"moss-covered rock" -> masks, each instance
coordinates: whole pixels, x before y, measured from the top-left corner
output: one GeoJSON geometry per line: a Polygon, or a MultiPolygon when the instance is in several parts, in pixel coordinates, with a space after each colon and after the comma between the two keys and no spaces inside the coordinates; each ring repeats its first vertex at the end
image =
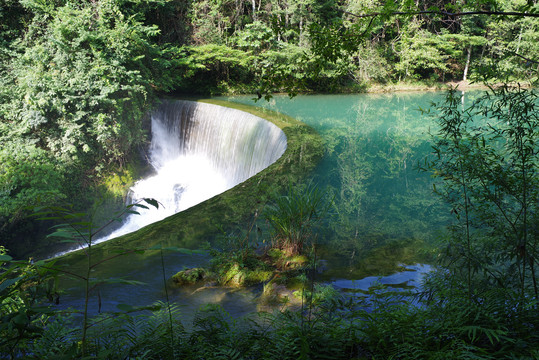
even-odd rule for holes
{"type": "Polygon", "coordinates": [[[235,253],[227,251],[214,257],[212,261],[211,270],[215,277],[218,284],[225,286],[241,287],[253,285],[269,281],[273,275],[275,269],[259,259],[253,252],[243,253],[235,253]]]}
{"type": "Polygon", "coordinates": [[[285,304],[289,307],[292,307],[300,304],[300,301],[293,295],[296,291],[301,290],[305,287],[306,279],[299,271],[286,271],[282,272],[276,272],[269,282],[264,284],[261,299],[261,303],[266,305],[285,304]]]}
{"type": "Polygon", "coordinates": [[[207,272],[204,268],[192,268],[183,270],[172,276],[172,281],[177,285],[192,285],[205,280],[207,272]]]}

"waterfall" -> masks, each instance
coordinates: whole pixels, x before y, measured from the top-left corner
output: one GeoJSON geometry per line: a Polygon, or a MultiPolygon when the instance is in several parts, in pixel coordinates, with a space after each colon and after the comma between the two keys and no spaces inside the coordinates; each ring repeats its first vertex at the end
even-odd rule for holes
{"type": "Polygon", "coordinates": [[[154,175],[136,182],[130,191],[129,198],[132,203],[142,198],[155,198],[160,204],[159,209],[140,210],[140,215],[131,215],[126,218],[122,226],[111,234],[96,241],[98,243],[133,231],[193,206],[227,190],[244,181],[272,164],[283,154],[286,148],[286,136],[277,126],[261,118],[245,112],[215,105],[189,101],[164,101],[151,115],[152,137],[149,153],[151,166],[156,170],[154,175]]]}

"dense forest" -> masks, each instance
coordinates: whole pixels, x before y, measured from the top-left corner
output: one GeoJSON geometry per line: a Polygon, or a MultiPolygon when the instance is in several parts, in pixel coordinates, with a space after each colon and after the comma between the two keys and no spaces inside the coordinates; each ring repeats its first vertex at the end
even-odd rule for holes
{"type": "Polygon", "coordinates": [[[34,206],[73,203],[76,209],[92,208],[95,197],[117,196],[139,171],[131,168],[148,144],[148,112],[164,94],[222,94],[249,93],[268,99],[273,92],[300,93],[358,92],[412,85],[437,87],[442,83],[468,81],[535,85],[539,68],[539,5],[534,1],[513,0],[457,1],[286,0],[1,0],[0,17],[0,259],[3,268],[0,274],[0,358],[48,358],[55,357],[248,359],[321,358],[499,358],[530,359],[539,357],[537,264],[538,202],[537,94],[533,91],[503,87],[493,95],[501,100],[493,104],[479,101],[476,109],[457,110],[459,103],[453,92],[439,109],[441,133],[435,144],[434,160],[426,167],[447,184],[436,191],[450,204],[457,219],[443,256],[444,269],[428,279],[424,294],[412,301],[374,290],[366,304],[335,297],[322,304],[307,303],[305,312],[266,315],[254,322],[236,322],[217,308],[209,307],[196,316],[193,324],[184,328],[175,315],[181,311],[167,303],[146,309],[151,315],[130,316],[131,310],[94,319],[92,325],[78,325],[79,319],[41,307],[50,285],[50,267],[12,261],[12,257],[26,256],[36,237],[51,225],[28,218],[34,206]],[[477,114],[498,120],[500,128],[475,126],[473,119],[477,114]],[[507,146],[496,146],[502,138],[507,146]]]}
{"type": "Polygon", "coordinates": [[[363,91],[371,86],[420,81],[430,84],[496,75],[494,80],[533,81],[537,68],[537,18],[530,16],[491,15],[487,12],[527,14],[536,11],[536,5],[518,1],[490,1],[475,7],[465,2],[407,2],[399,3],[389,2],[318,0],[269,1],[257,0],[190,1],[160,0],[131,1],[123,0],[81,1],[3,0],[0,15],[0,75],[3,86],[0,90],[0,167],[0,233],[4,243],[21,254],[29,243],[24,242],[37,231],[34,224],[23,220],[27,212],[24,208],[37,202],[62,202],[64,198],[88,208],[97,186],[105,183],[116,192],[133,178],[125,165],[145,144],[148,134],[144,119],[159,94],[177,92],[189,94],[256,93],[260,98],[278,90],[290,93],[309,92],[363,91]],[[451,17],[446,12],[464,12],[477,9],[486,13],[451,17]]]}

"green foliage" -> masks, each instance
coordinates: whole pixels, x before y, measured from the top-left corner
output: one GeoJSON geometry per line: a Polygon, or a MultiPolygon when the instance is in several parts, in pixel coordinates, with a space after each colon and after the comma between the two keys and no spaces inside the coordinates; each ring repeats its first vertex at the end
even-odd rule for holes
{"type": "MultiPolygon", "coordinates": [[[[250,59],[248,67],[243,67],[229,77],[229,71],[235,69],[225,65],[205,74],[204,86],[195,81],[179,82],[179,90],[211,93],[257,92],[260,96],[283,90],[291,94],[299,92],[333,92],[346,90],[361,91],[374,82],[385,83],[398,80],[434,82],[477,78],[483,70],[482,65],[499,63],[501,69],[519,79],[535,79],[536,75],[534,38],[537,18],[523,17],[514,22],[507,18],[473,14],[444,19],[433,12],[462,12],[482,9],[480,4],[435,4],[407,2],[388,2],[381,4],[369,1],[349,0],[344,2],[303,0],[235,2],[227,1],[202,1],[194,4],[189,15],[190,19],[191,43],[194,49],[211,45],[244,51],[243,56],[250,59]]],[[[506,12],[523,7],[516,1],[509,1],[500,6],[506,12]]],[[[522,11],[536,12],[535,5],[522,11]]],[[[502,73],[491,72],[491,76],[499,78],[502,73]]],[[[237,62],[232,54],[230,66],[237,62]]]]}
{"type": "Polygon", "coordinates": [[[61,191],[62,185],[64,180],[62,170],[58,168],[59,164],[45,151],[29,144],[12,144],[12,147],[0,150],[0,216],[6,217],[11,216],[11,221],[20,220],[20,214],[25,207],[30,206],[36,206],[40,202],[51,203],[65,198],[61,191]]]}
{"type": "Polygon", "coordinates": [[[39,236],[41,226],[27,217],[31,212],[31,207],[40,205],[44,203],[56,203],[63,200],[67,197],[67,192],[64,187],[66,180],[66,173],[62,165],[47,152],[31,144],[13,142],[0,150],[0,245],[6,246],[16,255],[27,254],[29,250],[37,248],[35,238],[39,236]]]}
{"type": "Polygon", "coordinates": [[[539,186],[537,174],[539,162],[538,137],[537,95],[535,91],[518,88],[501,87],[476,100],[470,107],[461,107],[456,91],[449,92],[446,103],[438,108],[441,115],[439,119],[440,129],[434,147],[435,158],[431,165],[435,175],[443,180],[443,187],[436,189],[451,205],[457,221],[453,229],[453,235],[446,252],[447,262],[466,273],[469,295],[490,285],[500,287],[520,294],[522,305],[527,297],[538,298],[537,275],[538,256],[536,223],[538,216],[537,199],[539,195],[539,186]]]}
{"type": "Polygon", "coordinates": [[[16,86],[11,96],[11,101],[4,105],[4,121],[14,122],[18,125],[10,133],[16,132],[34,141],[53,156],[68,164],[72,162],[97,164],[101,162],[121,160],[132,147],[142,141],[141,120],[149,100],[150,86],[157,68],[150,60],[155,52],[148,40],[159,31],[154,27],[145,26],[134,18],[125,16],[118,4],[113,1],[102,1],[97,8],[89,6],[79,8],[69,5],[56,7],[52,4],[48,11],[53,18],[43,26],[38,13],[28,29],[29,35],[18,45],[20,53],[13,58],[9,75],[12,81],[7,85],[16,86]]]}
{"type": "MultiPolygon", "coordinates": [[[[471,4],[434,4],[417,2],[325,1],[301,0],[239,2],[230,0],[189,2],[158,0],[134,1],[110,0],[81,2],[29,0],[5,0],[0,11],[0,128],[0,214],[3,227],[23,215],[22,207],[42,199],[60,213],[48,220],[64,220],[53,236],[90,245],[97,229],[84,216],[54,205],[56,201],[71,196],[112,162],[123,163],[133,149],[146,141],[142,121],[158,90],[193,89],[213,93],[258,90],[260,98],[269,91],[335,91],[350,76],[362,83],[373,78],[381,82],[398,78],[459,79],[469,65],[471,74],[481,75],[479,65],[498,65],[485,74],[535,80],[537,67],[537,19],[474,16],[468,20],[415,14],[397,18],[393,12],[426,9],[457,11],[471,9],[471,4]],[[164,39],[178,39],[199,47],[173,48],[164,39]],[[363,19],[338,10],[339,6],[358,15],[378,11],[381,15],[363,19]],[[156,19],[168,27],[152,25],[156,19]],[[67,187],[67,178],[77,183],[67,187]]],[[[50,263],[16,262],[0,250],[0,352],[7,357],[72,358],[86,356],[109,358],[254,358],[273,359],[342,358],[405,359],[428,358],[537,358],[537,219],[537,95],[532,91],[502,89],[477,101],[472,108],[463,108],[454,92],[442,107],[441,132],[436,148],[435,172],[447,185],[435,189],[451,203],[457,220],[445,256],[445,267],[429,278],[420,300],[372,288],[367,297],[336,298],[308,311],[259,315],[255,322],[233,319],[217,306],[201,310],[188,331],[179,322],[180,311],[168,303],[148,315],[108,314],[91,319],[85,308],[83,323],[40,306],[46,298],[55,299],[54,275],[69,272],[50,263]]],[[[319,189],[291,187],[288,195],[278,199],[267,215],[277,246],[287,253],[300,252],[312,236],[326,209],[319,189]]],[[[342,186],[337,189],[354,216],[360,216],[367,192],[365,181],[376,169],[362,167],[360,158],[342,174],[342,186]]],[[[264,265],[244,247],[230,258],[222,279],[247,278],[246,269],[261,269],[264,265]]],[[[537,12],[537,3],[480,1],[473,7],[537,12]]],[[[89,248],[87,273],[74,275],[86,284],[86,299],[94,284],[107,280],[91,278],[101,260],[93,262],[89,248]]],[[[401,153],[383,158],[397,170],[413,142],[401,153]]],[[[356,136],[338,138],[329,148],[360,141],[356,136]]],[[[109,184],[114,188],[130,180],[118,178],[109,184]]],[[[363,154],[359,144],[347,156],[363,154]]],[[[125,304],[126,313],[135,310],[125,304]]]]}
{"type": "Polygon", "coordinates": [[[187,88],[196,93],[205,93],[216,94],[229,92],[229,89],[238,83],[247,85],[252,79],[250,64],[254,59],[250,53],[223,45],[208,44],[196,47],[189,47],[180,49],[180,55],[182,58],[182,64],[180,70],[183,75],[182,81],[187,88]]]}
{"type": "MultiPolygon", "coordinates": [[[[136,284],[136,282],[122,279],[101,279],[95,278],[92,274],[99,265],[116,257],[128,254],[137,251],[133,250],[124,252],[105,259],[95,261],[92,257],[93,253],[92,248],[96,235],[115,221],[119,221],[125,214],[138,214],[136,209],[140,208],[149,209],[144,203],[158,208],[159,204],[155,199],[145,199],[127,206],[106,224],[96,229],[92,221],[87,219],[87,214],[83,213],[76,213],[70,208],[52,206],[41,208],[35,208],[37,217],[41,220],[54,220],[62,222],[53,227],[54,231],[48,236],[59,239],[64,242],[75,244],[84,250],[88,262],[80,275],[72,270],[54,266],[55,261],[45,264],[43,260],[41,265],[48,271],[51,270],[56,274],[60,273],[81,281],[85,289],[84,308],[82,312],[82,317],[81,352],[84,357],[89,351],[88,330],[92,326],[89,321],[88,308],[90,293],[96,290],[100,284],[107,283],[117,283],[136,284]]],[[[119,310],[132,311],[137,310],[130,306],[126,306],[122,309],[118,304],[119,310]]]]}
{"type": "Polygon", "coordinates": [[[255,53],[258,53],[264,50],[266,50],[272,47],[272,41],[275,41],[273,34],[272,29],[265,24],[259,21],[257,21],[252,23],[245,26],[245,28],[236,35],[237,37],[236,43],[239,48],[243,50],[251,51],[255,53]]]}
{"type": "Polygon", "coordinates": [[[409,76],[418,76],[433,71],[439,74],[446,71],[446,62],[447,56],[440,51],[440,47],[445,44],[444,39],[427,31],[420,28],[420,24],[412,22],[407,29],[402,35],[395,47],[399,62],[395,65],[395,69],[399,76],[405,78],[409,76]]]}
{"type": "Polygon", "coordinates": [[[54,276],[56,272],[43,267],[43,262],[35,264],[31,261],[15,261],[9,256],[4,248],[0,246],[0,350],[0,354],[13,357],[20,357],[32,343],[33,339],[40,337],[50,316],[54,314],[53,310],[42,303],[43,298],[47,298],[52,301],[58,298],[54,276]]]}
{"type": "Polygon", "coordinates": [[[175,78],[169,70],[176,61],[171,55],[170,47],[157,44],[160,29],[145,19],[164,4],[163,0],[128,1],[113,0],[76,2],[66,1],[4,1],[0,15],[2,22],[0,30],[0,79],[3,85],[0,89],[0,198],[0,211],[3,243],[20,250],[14,239],[19,238],[24,243],[33,241],[40,236],[36,225],[20,219],[27,213],[22,207],[35,205],[38,200],[55,204],[66,196],[81,207],[88,207],[86,196],[110,167],[122,167],[138,147],[146,143],[147,128],[144,124],[145,117],[156,97],[156,92],[169,90],[175,78]],[[32,230],[34,239],[29,240],[32,230]]]}

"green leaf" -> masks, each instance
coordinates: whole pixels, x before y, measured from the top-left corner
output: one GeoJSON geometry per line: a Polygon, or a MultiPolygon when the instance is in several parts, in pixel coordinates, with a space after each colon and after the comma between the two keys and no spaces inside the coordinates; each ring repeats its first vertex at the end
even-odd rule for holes
{"type": "Polygon", "coordinates": [[[12,260],[13,258],[11,256],[7,255],[0,255],[0,262],[8,262],[12,260]]]}
{"type": "Polygon", "coordinates": [[[152,198],[144,198],[143,200],[147,203],[153,206],[157,209],[159,208],[159,202],[156,200],[152,198]]]}
{"type": "Polygon", "coordinates": [[[20,280],[23,278],[21,277],[16,277],[18,278],[8,279],[7,279],[1,282],[0,285],[0,293],[1,293],[6,289],[15,284],[20,280]]]}
{"type": "Polygon", "coordinates": [[[72,232],[69,232],[60,230],[48,235],[47,234],[47,238],[52,237],[56,237],[73,239],[75,236],[76,235],[72,232]]]}

